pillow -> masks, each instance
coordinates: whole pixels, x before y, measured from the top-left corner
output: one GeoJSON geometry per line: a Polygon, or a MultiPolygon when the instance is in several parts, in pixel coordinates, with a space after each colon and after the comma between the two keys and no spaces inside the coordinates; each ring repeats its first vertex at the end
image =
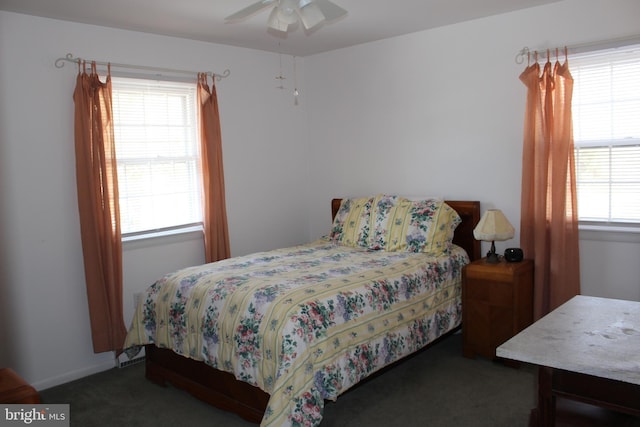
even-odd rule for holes
{"type": "Polygon", "coordinates": [[[421,252],[437,255],[450,252],[454,230],[460,224],[461,220],[457,212],[441,200],[432,199],[418,200],[411,200],[404,198],[399,198],[391,208],[386,204],[374,204],[374,211],[371,215],[372,219],[369,248],[375,250],[421,252]]]}
{"type": "Polygon", "coordinates": [[[395,211],[392,212],[399,200],[404,200],[397,196],[383,195],[377,195],[373,201],[372,212],[370,218],[368,248],[374,250],[385,249],[387,239],[388,223],[395,211]]]}
{"type": "Polygon", "coordinates": [[[370,216],[374,197],[364,197],[362,198],[351,198],[343,199],[334,219],[330,234],[330,239],[336,243],[348,246],[355,246],[367,247],[370,227],[370,216]]]}

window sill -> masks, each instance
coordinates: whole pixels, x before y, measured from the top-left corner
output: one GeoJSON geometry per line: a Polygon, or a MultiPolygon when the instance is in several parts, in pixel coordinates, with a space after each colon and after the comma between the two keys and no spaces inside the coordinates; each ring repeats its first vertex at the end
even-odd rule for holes
{"type": "Polygon", "coordinates": [[[579,226],[580,239],[585,240],[619,242],[640,243],[640,227],[626,226],[608,226],[600,225],[584,224],[579,226]]]}
{"type": "Polygon", "coordinates": [[[173,243],[181,241],[193,240],[198,238],[202,238],[203,233],[203,229],[201,225],[195,225],[186,227],[168,230],[159,231],[129,236],[123,236],[122,239],[123,247],[128,248],[135,248],[147,246],[155,246],[166,243],[173,243]]]}

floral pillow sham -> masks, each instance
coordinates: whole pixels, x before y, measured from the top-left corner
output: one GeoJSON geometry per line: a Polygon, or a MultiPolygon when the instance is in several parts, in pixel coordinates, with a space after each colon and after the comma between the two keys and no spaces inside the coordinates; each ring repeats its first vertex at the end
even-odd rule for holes
{"type": "Polygon", "coordinates": [[[412,200],[397,196],[379,195],[372,198],[344,199],[332,227],[331,238],[337,243],[367,248],[371,250],[422,252],[436,255],[450,252],[454,230],[462,222],[457,212],[440,199],[412,200]]]}
{"type": "Polygon", "coordinates": [[[347,246],[358,247],[368,247],[371,211],[375,197],[364,197],[362,198],[353,198],[343,199],[340,207],[334,219],[329,238],[337,243],[347,246]]]}
{"type": "Polygon", "coordinates": [[[401,197],[393,207],[384,206],[380,215],[372,215],[373,221],[371,228],[371,239],[368,247],[375,250],[420,252],[435,254],[448,253],[451,248],[454,231],[461,221],[458,213],[441,200],[432,199],[418,200],[410,200],[401,197]]]}

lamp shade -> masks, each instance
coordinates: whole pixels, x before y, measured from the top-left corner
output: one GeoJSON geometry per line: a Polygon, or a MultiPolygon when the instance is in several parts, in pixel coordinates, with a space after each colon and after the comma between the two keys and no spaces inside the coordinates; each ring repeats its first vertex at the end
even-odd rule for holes
{"type": "Polygon", "coordinates": [[[508,240],[514,237],[515,230],[501,211],[497,209],[492,209],[486,211],[473,231],[474,236],[476,240],[489,241],[501,241],[508,240]]]}

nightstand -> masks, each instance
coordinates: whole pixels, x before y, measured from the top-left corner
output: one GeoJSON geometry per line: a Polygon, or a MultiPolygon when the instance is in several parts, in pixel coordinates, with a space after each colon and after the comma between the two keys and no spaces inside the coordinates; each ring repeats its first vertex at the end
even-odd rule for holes
{"type": "Polygon", "coordinates": [[[473,358],[478,354],[490,359],[496,358],[496,348],[533,322],[533,260],[509,263],[502,259],[496,264],[489,264],[484,257],[467,265],[463,270],[462,300],[463,320],[463,356],[473,358]]]}

